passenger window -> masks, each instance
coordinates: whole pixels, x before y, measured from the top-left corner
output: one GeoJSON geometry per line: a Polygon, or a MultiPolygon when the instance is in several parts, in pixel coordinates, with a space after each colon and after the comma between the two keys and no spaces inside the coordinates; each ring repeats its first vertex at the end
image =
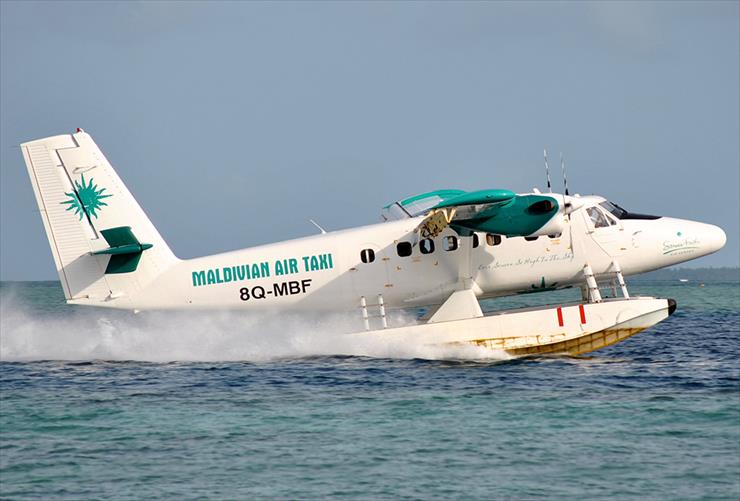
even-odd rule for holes
{"type": "Polygon", "coordinates": [[[422,254],[428,254],[433,253],[435,248],[433,239],[422,239],[420,242],[420,250],[422,254]]]}
{"type": "Polygon", "coordinates": [[[523,238],[527,241],[535,241],[540,237],[538,236],[528,236],[523,238]]]}
{"type": "Polygon", "coordinates": [[[360,252],[361,261],[364,263],[371,263],[373,262],[375,258],[375,254],[373,250],[371,249],[365,249],[360,252]]]}
{"type": "Polygon", "coordinates": [[[397,245],[397,252],[400,257],[406,257],[411,255],[412,253],[412,244],[409,242],[399,242],[397,245]]]}
{"type": "Polygon", "coordinates": [[[458,247],[458,241],[456,237],[454,236],[448,236],[443,239],[444,245],[444,249],[447,251],[453,251],[457,249],[458,247]]]}
{"type": "Polygon", "coordinates": [[[480,243],[479,241],[479,237],[477,233],[473,233],[472,238],[472,246],[473,248],[477,248],[478,247],[480,243]]]}
{"type": "Polygon", "coordinates": [[[599,210],[594,207],[590,207],[586,209],[586,210],[592,222],[594,227],[597,228],[608,227],[609,225],[605,215],[599,210]]]}
{"type": "Polygon", "coordinates": [[[501,244],[502,239],[501,235],[497,235],[488,233],[487,235],[486,233],[486,241],[489,246],[493,246],[501,244]]]}

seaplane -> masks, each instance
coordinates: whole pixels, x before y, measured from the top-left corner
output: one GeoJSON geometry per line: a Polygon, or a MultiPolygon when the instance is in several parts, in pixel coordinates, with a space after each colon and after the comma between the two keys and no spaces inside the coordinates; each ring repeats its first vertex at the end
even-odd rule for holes
{"type": "Polygon", "coordinates": [[[360,227],[314,234],[306,237],[190,259],[177,258],[88,133],[79,129],[71,133],[26,142],[20,145],[67,303],[138,311],[232,309],[248,312],[269,311],[351,312],[357,319],[356,335],[434,345],[473,345],[515,356],[579,355],[615,344],[667,318],[678,307],[673,299],[630,296],[624,277],[678,264],[715,252],[723,247],[727,237],[720,227],[694,221],[634,213],[602,197],[569,195],[566,181],[563,195],[552,191],[546,153],[547,192],[516,193],[506,189],[463,190],[443,189],[401,199],[382,208],[380,222],[360,227]],[[579,301],[508,310],[483,310],[480,301],[512,295],[580,287],[579,301]],[[394,311],[416,312],[412,321],[393,326],[389,319],[394,311]]]}

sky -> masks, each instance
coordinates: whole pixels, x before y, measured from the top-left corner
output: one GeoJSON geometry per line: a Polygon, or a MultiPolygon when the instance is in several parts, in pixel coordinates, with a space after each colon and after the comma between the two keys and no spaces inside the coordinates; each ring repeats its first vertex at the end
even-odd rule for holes
{"type": "MultiPolygon", "coordinates": [[[[570,192],[603,195],[634,212],[658,214],[718,224],[729,237],[724,250],[688,264],[698,266],[740,266],[740,71],[740,2],[325,2],[21,2],[2,0],[0,7],[0,280],[57,279],[57,275],[19,147],[20,142],[84,128],[95,140],[176,254],[187,258],[314,234],[311,218],[329,230],[379,222],[380,207],[410,195],[441,188],[477,189],[500,188],[523,192],[546,185],[541,152],[546,146],[556,166],[559,151],[565,154],[570,192]]],[[[553,171],[555,189],[563,191],[558,168],[553,171]]]]}

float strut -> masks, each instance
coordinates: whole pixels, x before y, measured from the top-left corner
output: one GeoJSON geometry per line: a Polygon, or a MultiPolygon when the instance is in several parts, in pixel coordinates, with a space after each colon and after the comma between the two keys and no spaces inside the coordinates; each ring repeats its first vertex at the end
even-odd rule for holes
{"type": "Polygon", "coordinates": [[[601,295],[599,291],[598,285],[594,277],[593,271],[590,265],[586,264],[583,269],[583,272],[585,276],[589,292],[589,302],[596,303],[600,303],[602,300],[601,295]]]}
{"type": "Polygon", "coordinates": [[[630,299],[630,298],[619,263],[615,259],[612,263],[622,294],[625,299],[630,299]]]}
{"type": "Polygon", "coordinates": [[[361,296],[361,300],[360,300],[364,325],[366,331],[370,330],[368,313],[367,310],[367,305],[366,300],[364,296],[361,296]]]}
{"type": "Polygon", "coordinates": [[[387,322],[385,309],[384,302],[382,295],[383,294],[378,294],[378,303],[380,314],[382,325],[382,326],[385,330],[388,327],[387,322]]]}

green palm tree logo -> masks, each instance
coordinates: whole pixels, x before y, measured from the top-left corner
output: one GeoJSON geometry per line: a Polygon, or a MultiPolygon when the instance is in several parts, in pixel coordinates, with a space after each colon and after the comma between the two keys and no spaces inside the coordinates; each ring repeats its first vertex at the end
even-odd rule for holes
{"type": "Polygon", "coordinates": [[[107,188],[98,189],[98,186],[93,183],[93,178],[90,178],[88,184],[85,183],[84,174],[82,174],[80,182],[74,181],[75,189],[72,193],[65,193],[70,199],[59,203],[68,204],[67,211],[75,210],[74,214],[79,216],[79,220],[83,219],[83,214],[89,214],[96,218],[98,217],[97,211],[101,210],[102,206],[107,206],[107,204],[101,200],[112,196],[111,194],[103,194],[107,188]]]}

